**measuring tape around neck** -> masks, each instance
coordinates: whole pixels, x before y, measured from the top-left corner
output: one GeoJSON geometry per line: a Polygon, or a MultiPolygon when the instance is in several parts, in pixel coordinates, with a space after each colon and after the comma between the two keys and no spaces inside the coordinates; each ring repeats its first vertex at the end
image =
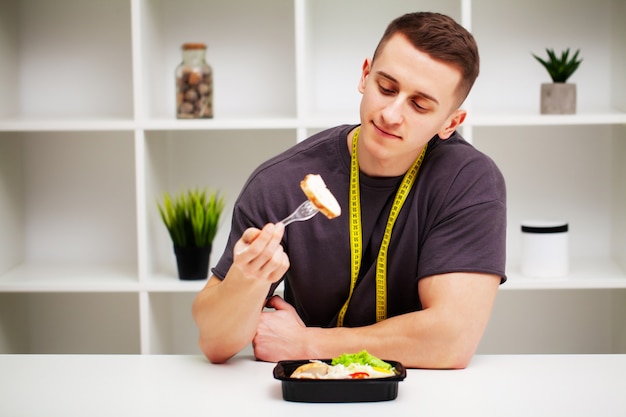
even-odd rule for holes
{"type": "MultiPolygon", "coordinates": [[[[387,318],[387,298],[386,294],[387,272],[387,253],[394,224],[403,205],[415,181],[426,152],[425,145],[420,154],[405,175],[395,196],[387,222],[377,259],[376,272],[376,323],[387,318]]],[[[356,285],[361,265],[362,251],[362,238],[359,171],[357,152],[357,146],[360,130],[358,126],[353,135],[350,174],[350,202],[349,206],[350,226],[351,266],[351,278],[349,295],[338,315],[337,326],[343,326],[343,322],[356,285]]]]}

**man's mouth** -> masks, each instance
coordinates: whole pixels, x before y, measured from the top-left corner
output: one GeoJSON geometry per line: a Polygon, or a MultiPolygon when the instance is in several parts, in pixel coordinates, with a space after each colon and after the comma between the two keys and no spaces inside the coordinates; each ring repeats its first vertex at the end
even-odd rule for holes
{"type": "Polygon", "coordinates": [[[376,123],[372,122],[372,124],[377,132],[382,136],[394,139],[402,139],[402,137],[398,135],[396,135],[378,126],[376,123]]]}

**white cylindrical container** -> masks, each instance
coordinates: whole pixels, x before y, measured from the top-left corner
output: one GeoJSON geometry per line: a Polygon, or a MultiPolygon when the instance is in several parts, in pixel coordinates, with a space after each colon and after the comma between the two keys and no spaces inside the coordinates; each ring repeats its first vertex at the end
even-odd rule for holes
{"type": "Polygon", "coordinates": [[[522,222],[521,229],[522,234],[521,257],[521,271],[523,275],[531,277],[544,278],[563,277],[569,273],[569,254],[568,231],[568,223],[564,222],[530,221],[522,222]]]}

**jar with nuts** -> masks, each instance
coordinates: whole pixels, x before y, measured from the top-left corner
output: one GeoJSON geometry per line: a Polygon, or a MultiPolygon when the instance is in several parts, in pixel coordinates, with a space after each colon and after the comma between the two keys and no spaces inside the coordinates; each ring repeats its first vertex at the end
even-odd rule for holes
{"type": "Polygon", "coordinates": [[[205,61],[206,45],[203,43],[186,43],[182,45],[182,61],[176,69],[176,109],[177,118],[181,119],[202,118],[213,118],[213,72],[211,66],[205,61]]]}

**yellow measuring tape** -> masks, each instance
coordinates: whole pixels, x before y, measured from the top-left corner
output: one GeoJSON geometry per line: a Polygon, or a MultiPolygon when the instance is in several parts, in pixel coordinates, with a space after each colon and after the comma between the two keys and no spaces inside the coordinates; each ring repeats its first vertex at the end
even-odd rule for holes
{"type": "MultiPolygon", "coordinates": [[[[405,175],[396,194],[386,226],[377,259],[376,274],[376,322],[383,320],[387,317],[386,277],[387,273],[387,253],[394,224],[401,209],[415,181],[426,152],[426,145],[419,156],[405,175]]],[[[338,314],[337,326],[342,326],[359,274],[362,255],[362,239],[359,172],[357,152],[357,144],[360,131],[359,126],[353,135],[350,177],[350,202],[349,206],[350,226],[351,260],[351,278],[349,296],[338,314]]]]}

